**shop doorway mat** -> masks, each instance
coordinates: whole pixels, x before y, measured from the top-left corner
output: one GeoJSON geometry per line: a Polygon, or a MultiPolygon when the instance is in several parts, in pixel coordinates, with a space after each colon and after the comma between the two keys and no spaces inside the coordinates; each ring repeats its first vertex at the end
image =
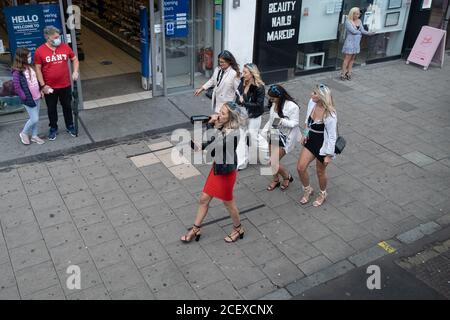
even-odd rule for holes
{"type": "Polygon", "coordinates": [[[83,100],[88,101],[101,99],[130,94],[136,93],[144,91],[141,85],[141,73],[128,73],[126,74],[86,80],[82,80],[83,100]]]}

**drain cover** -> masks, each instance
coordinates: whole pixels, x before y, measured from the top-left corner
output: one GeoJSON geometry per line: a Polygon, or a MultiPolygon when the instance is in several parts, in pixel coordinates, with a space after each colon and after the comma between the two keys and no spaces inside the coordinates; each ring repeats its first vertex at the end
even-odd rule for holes
{"type": "Polygon", "coordinates": [[[112,61],[104,60],[106,61],[101,61],[100,64],[105,65],[110,65],[114,63],[112,61]]]}

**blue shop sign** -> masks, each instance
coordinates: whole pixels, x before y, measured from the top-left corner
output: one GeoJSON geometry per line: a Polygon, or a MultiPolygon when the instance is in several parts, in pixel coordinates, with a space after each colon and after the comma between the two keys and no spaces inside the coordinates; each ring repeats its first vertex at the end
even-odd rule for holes
{"type": "Polygon", "coordinates": [[[24,6],[4,7],[4,13],[7,25],[10,50],[13,58],[18,47],[25,47],[29,49],[33,57],[36,50],[39,46],[46,42],[43,33],[44,28],[49,25],[53,25],[61,30],[61,21],[58,5],[28,5],[24,6]]]}
{"type": "Polygon", "coordinates": [[[63,28],[60,16],[60,9],[58,4],[43,4],[42,6],[44,17],[46,27],[47,26],[51,25],[57,28],[62,31],[63,28]]]}
{"type": "Polygon", "coordinates": [[[178,0],[174,1],[164,1],[164,9],[165,29],[166,37],[187,37],[189,32],[188,26],[189,6],[189,0],[178,0]]]}

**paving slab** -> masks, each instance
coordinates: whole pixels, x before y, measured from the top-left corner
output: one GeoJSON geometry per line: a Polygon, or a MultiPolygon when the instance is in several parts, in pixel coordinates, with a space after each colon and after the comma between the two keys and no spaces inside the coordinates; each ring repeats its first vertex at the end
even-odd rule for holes
{"type": "MultiPolygon", "coordinates": [[[[388,253],[378,246],[379,241],[399,239],[393,246],[398,249],[402,243],[411,244],[446,227],[450,223],[448,198],[450,172],[448,161],[450,147],[447,102],[448,94],[444,93],[448,74],[439,71],[440,78],[406,69],[403,63],[394,61],[372,68],[366,67],[359,75],[361,81],[343,84],[334,80],[332,74],[310,75],[285,84],[302,106],[309,100],[309,88],[320,79],[329,83],[341,116],[341,130],[350,143],[344,153],[337,156],[328,169],[328,201],[319,208],[298,203],[302,188],[296,177],[288,190],[269,193],[265,190],[271,177],[261,175],[258,165],[239,172],[234,194],[245,230],[245,237],[232,244],[224,243],[223,238],[233,228],[229,214],[221,201],[214,199],[203,225],[201,241],[183,245],[179,239],[194,222],[199,197],[212,165],[192,165],[173,161],[170,134],[175,128],[191,128],[187,114],[200,110],[209,111],[209,101],[185,95],[154,99],[83,112],[81,116],[90,136],[84,131],[78,140],[61,133],[56,142],[38,149],[36,145],[26,150],[18,145],[1,143],[0,172],[0,298],[50,299],[286,299],[388,253]],[[81,290],[73,292],[64,288],[65,270],[71,264],[80,265],[86,274],[81,290]],[[42,281],[17,284],[17,276],[23,271],[42,275],[42,281]],[[409,89],[414,80],[430,87],[419,91],[409,89]],[[434,96],[427,94],[432,88],[437,91],[434,96]],[[436,120],[431,124],[426,123],[430,116],[436,120]],[[417,125],[422,127],[421,133],[417,135],[417,125]],[[364,85],[370,78],[371,87],[364,85]],[[100,119],[106,126],[98,126],[100,119]]],[[[295,174],[300,145],[282,160],[287,169],[295,174]]],[[[312,185],[317,189],[317,178],[313,164],[308,170],[312,185]]],[[[7,125],[4,129],[11,135],[18,125],[7,125]]],[[[307,110],[301,108],[301,119],[307,110]]]]}

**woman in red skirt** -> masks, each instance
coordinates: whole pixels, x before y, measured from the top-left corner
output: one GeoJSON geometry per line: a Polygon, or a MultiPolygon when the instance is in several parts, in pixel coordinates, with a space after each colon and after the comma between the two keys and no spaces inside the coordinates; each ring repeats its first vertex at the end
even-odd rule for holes
{"type": "Polygon", "coordinates": [[[219,113],[212,116],[206,128],[215,130],[212,138],[201,146],[193,144],[195,150],[208,150],[214,159],[213,165],[204,187],[203,191],[200,197],[198,211],[193,228],[189,230],[187,234],[181,237],[181,242],[188,243],[194,239],[199,242],[201,234],[201,225],[208,211],[210,202],[214,198],[221,199],[229,212],[233,223],[233,231],[224,239],[227,243],[231,243],[243,238],[244,234],[244,230],[240,222],[239,211],[234,200],[233,191],[237,176],[237,159],[236,150],[239,139],[239,128],[242,124],[244,120],[241,116],[239,106],[233,102],[228,102],[222,106],[219,113]]]}

